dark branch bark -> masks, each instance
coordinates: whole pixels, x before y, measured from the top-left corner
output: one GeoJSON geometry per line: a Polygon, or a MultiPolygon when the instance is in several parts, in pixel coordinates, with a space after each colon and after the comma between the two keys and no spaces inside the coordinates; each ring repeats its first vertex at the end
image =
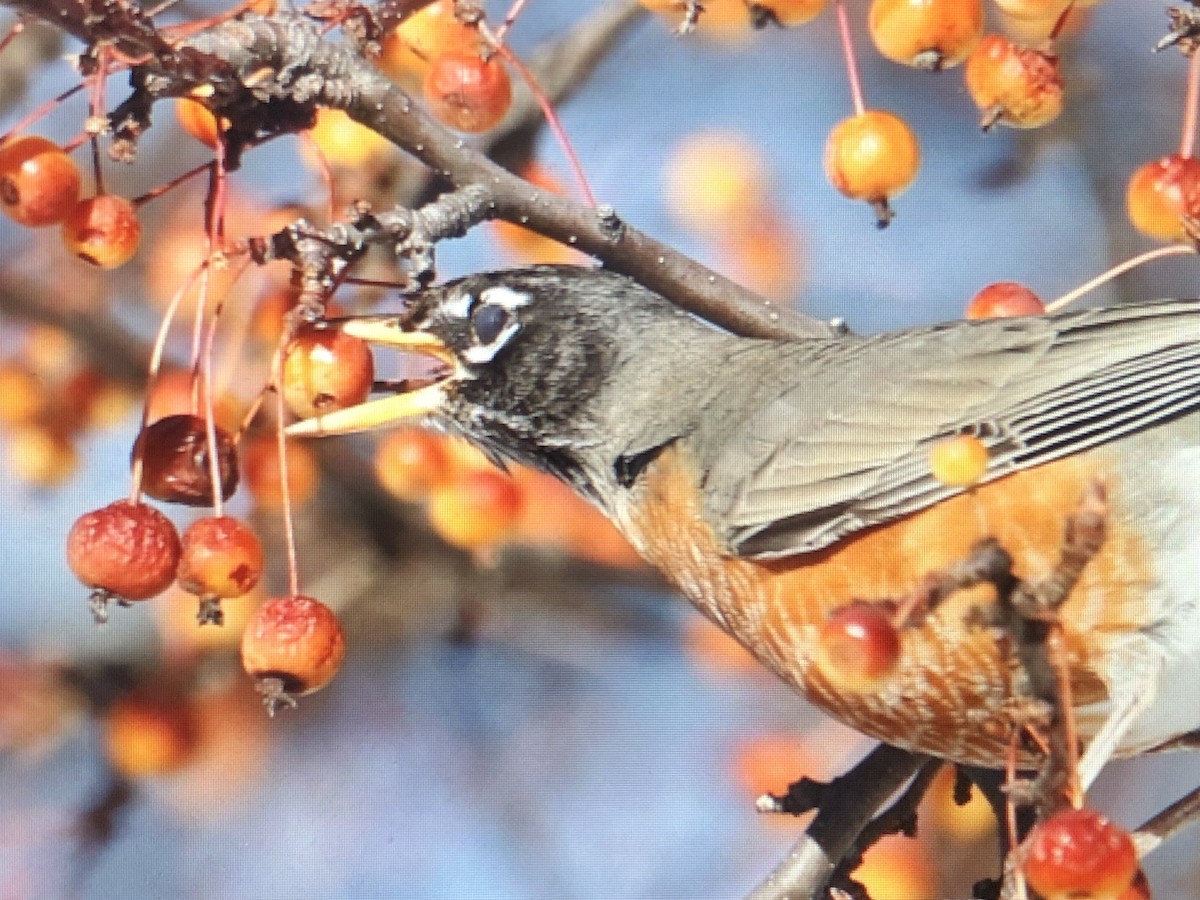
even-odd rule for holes
{"type": "Polygon", "coordinates": [[[822,801],[820,810],[804,835],[787,856],[754,891],[749,894],[747,900],[816,900],[821,897],[838,864],[854,847],[860,835],[886,800],[912,777],[928,761],[928,757],[880,744],[849,772],[831,782],[822,801]]]}

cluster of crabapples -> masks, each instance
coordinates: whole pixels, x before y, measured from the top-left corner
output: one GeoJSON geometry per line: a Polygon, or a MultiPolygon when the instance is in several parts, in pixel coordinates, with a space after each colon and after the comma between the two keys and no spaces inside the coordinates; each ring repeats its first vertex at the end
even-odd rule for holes
{"type": "Polygon", "coordinates": [[[116,268],[131,259],[140,243],[141,229],[134,204],[121,196],[103,193],[81,198],[82,181],[79,169],[69,154],[56,143],[36,135],[11,137],[0,146],[0,209],[15,222],[30,228],[60,226],[63,244],[80,259],[104,269],[116,268]]]}
{"type": "MultiPolygon", "coordinates": [[[[867,25],[875,49],[885,58],[904,65],[935,71],[964,65],[966,89],[981,113],[981,125],[985,130],[999,123],[1016,128],[1035,128],[1053,121],[1063,109],[1063,81],[1052,41],[1072,17],[1077,18],[1097,0],[996,0],[996,11],[1009,29],[1034,38],[1039,46],[1027,46],[1020,38],[985,33],[985,0],[871,0],[867,25]]],[[[890,221],[888,202],[908,188],[917,175],[922,156],[915,132],[903,118],[887,111],[865,108],[847,22],[841,21],[856,113],[836,124],[827,138],[824,156],[826,174],[836,189],[849,198],[868,202],[876,209],[880,227],[890,221]]],[[[829,5],[828,0],[710,0],[697,7],[682,0],[642,0],[642,5],[679,21],[691,14],[700,30],[734,31],[769,26],[794,27],[812,21],[829,5]]]]}
{"type": "MultiPolygon", "coordinates": [[[[1140,872],[1136,848],[1129,834],[1100,814],[1088,808],[1065,807],[1037,823],[1020,849],[1021,870],[1028,885],[1045,900],[1149,900],[1149,890],[1140,872]]],[[[865,692],[877,690],[897,669],[903,653],[904,614],[894,601],[854,601],[832,610],[818,631],[815,663],[823,677],[843,690],[865,692]]],[[[981,440],[970,434],[958,434],[933,444],[928,454],[931,476],[951,488],[970,489],[987,475],[989,452],[981,440]]]]}
{"type": "MultiPolygon", "coordinates": [[[[99,621],[107,618],[110,602],[127,603],[155,598],[173,585],[199,598],[199,623],[223,624],[222,601],[238,602],[256,588],[264,570],[264,549],[248,524],[215,509],[238,490],[243,474],[260,509],[302,504],[315,490],[317,468],[306,445],[268,432],[241,434],[220,398],[214,398],[212,413],[199,414],[198,386],[190,372],[166,371],[157,377],[148,395],[145,422],[131,452],[135,490],[126,498],[80,516],[67,537],[67,561],[78,578],[92,590],[92,608],[99,621]],[[196,519],[179,534],[173,521],[142,498],[191,507],[214,506],[214,513],[196,519]]],[[[554,511],[556,539],[573,536],[569,549],[606,563],[628,565],[632,556],[626,545],[609,539],[607,524],[578,500],[567,501],[548,477],[525,472],[504,474],[461,442],[415,429],[402,429],[387,436],[376,446],[375,467],[381,487],[400,501],[425,503],[430,527],[446,541],[484,558],[521,528],[528,543],[545,543],[551,527],[536,515],[521,516],[527,506],[554,511]]],[[[269,600],[252,612],[241,638],[243,667],[256,679],[271,708],[326,685],[337,671],[346,646],[336,616],[318,600],[295,593],[269,600]]],[[[306,418],[357,405],[366,399],[375,382],[374,361],[368,344],[337,329],[303,326],[289,340],[282,357],[280,395],[293,416],[306,418]]]]}
{"type": "MultiPolygon", "coordinates": [[[[199,623],[223,624],[222,602],[246,597],[257,587],[264,570],[264,550],[252,527],[218,509],[235,494],[244,471],[256,500],[265,507],[301,503],[315,487],[315,466],[299,444],[279,444],[271,435],[234,436],[218,413],[199,415],[191,395],[192,376],[169,372],[162,374],[147,398],[146,422],[132,448],[133,490],[130,496],[78,517],[67,537],[67,562],[77,577],[92,590],[92,608],[99,622],[107,618],[110,600],[125,603],[152,599],[174,585],[199,598],[199,623]],[[190,507],[215,506],[214,513],[195,519],[179,534],[174,522],[142,497],[190,507]]],[[[241,652],[244,667],[258,682],[270,709],[326,685],[338,670],[346,647],[337,617],[323,604],[298,592],[269,600],[254,610],[242,634],[241,652]]],[[[320,352],[335,332],[300,333],[287,348],[283,394],[298,415],[311,415],[339,401],[348,405],[364,398],[372,377],[370,368],[348,369],[340,380],[329,373],[349,357],[320,352]],[[355,377],[366,380],[364,389],[351,391],[346,384],[355,377]]]]}
{"type": "MultiPolygon", "coordinates": [[[[465,133],[483,133],[497,126],[509,111],[513,97],[511,79],[501,59],[483,39],[477,28],[457,20],[451,0],[436,0],[412,14],[383,37],[375,63],[380,69],[401,85],[422,95],[430,112],[444,124],[465,133]]],[[[228,122],[219,120],[197,99],[186,99],[177,107],[177,117],[182,128],[205,145],[215,147],[228,122]]],[[[368,148],[380,139],[364,136],[365,129],[350,128],[343,114],[322,117],[339,121],[337,134],[329,134],[335,146],[333,156],[341,156],[336,147],[344,137],[353,144],[366,138],[368,148]]],[[[334,127],[327,121],[324,129],[332,131],[334,127]]]]}
{"type": "Polygon", "coordinates": [[[437,0],[406,19],[382,40],[377,64],[384,72],[403,85],[420,90],[431,113],[445,124],[457,130],[470,133],[485,132],[500,123],[513,103],[510,75],[499,57],[484,41],[478,29],[455,18],[453,1],[437,0]]]}

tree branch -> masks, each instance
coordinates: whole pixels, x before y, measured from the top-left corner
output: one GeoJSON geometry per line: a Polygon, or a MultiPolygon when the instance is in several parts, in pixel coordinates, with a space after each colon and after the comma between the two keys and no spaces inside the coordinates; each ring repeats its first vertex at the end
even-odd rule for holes
{"type": "Polygon", "coordinates": [[[269,19],[252,15],[220,24],[174,44],[168,41],[135,8],[118,0],[2,0],[6,6],[60,26],[85,42],[107,41],[120,52],[143,61],[133,72],[134,94],[112,114],[117,133],[132,143],[149,124],[149,109],[158,98],[182,96],[198,88],[211,92],[210,105],[234,124],[230,160],[235,163],[240,143],[307,128],[318,105],[340,109],[395,143],[458,187],[481,185],[489,190],[489,215],[520,224],[579,249],[716,324],[747,336],[780,338],[829,334],[829,327],[755,295],[622,221],[611,208],[592,209],[535,187],[498,165],[433,119],[405,93],[349,47],[328,41],[316,23],[299,14],[282,13],[269,19]]]}
{"type": "Polygon", "coordinates": [[[818,813],[806,832],[780,864],[748,895],[747,900],[811,900],[821,897],[837,866],[853,848],[860,835],[886,800],[928,762],[928,757],[880,744],[848,773],[833,780],[824,793],[818,813]]]}

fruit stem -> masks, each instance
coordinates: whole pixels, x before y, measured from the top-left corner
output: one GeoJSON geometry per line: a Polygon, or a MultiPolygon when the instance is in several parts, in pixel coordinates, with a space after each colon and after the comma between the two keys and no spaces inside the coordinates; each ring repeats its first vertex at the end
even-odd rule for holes
{"type": "Polygon", "coordinates": [[[839,35],[845,60],[855,114],[860,116],[864,114],[866,110],[865,104],[849,20],[844,0],[836,0],[836,7],[839,35]]]}
{"type": "Polygon", "coordinates": [[[13,136],[20,133],[52,111],[66,100],[86,88],[86,83],[81,82],[40,105],[16,123],[5,133],[0,138],[0,144],[6,142],[13,136]]]}
{"type": "MultiPolygon", "coordinates": [[[[147,372],[147,389],[148,392],[160,371],[167,338],[174,319],[185,295],[189,292],[202,270],[207,269],[207,261],[193,270],[172,296],[160,323],[151,351],[147,372]]],[[[130,497],[130,502],[135,503],[140,502],[143,463],[140,445],[135,444],[136,453],[133,461],[130,497]]],[[[148,400],[143,406],[139,429],[140,433],[148,426],[149,406],[148,400]]]]}
{"type": "Polygon", "coordinates": [[[1197,118],[1197,108],[1200,103],[1200,53],[1193,53],[1190,58],[1179,154],[1186,159],[1192,157],[1195,145],[1197,118]]]}
{"type": "Polygon", "coordinates": [[[209,189],[206,206],[206,263],[201,278],[193,339],[193,390],[198,376],[203,390],[203,417],[205,424],[214,514],[218,517],[223,516],[223,488],[219,450],[216,434],[214,388],[212,376],[212,353],[216,328],[222,305],[218,299],[204,329],[213,261],[215,257],[218,236],[223,229],[223,206],[225,196],[224,141],[217,140],[215,160],[210,171],[209,189]]]}
{"type": "Polygon", "coordinates": [[[1067,651],[1061,622],[1055,622],[1047,635],[1047,648],[1057,684],[1058,699],[1062,717],[1063,740],[1066,752],[1067,800],[1073,808],[1078,809],[1083,806],[1084,794],[1079,774],[1079,750],[1071,683],[1066,661],[1067,651]]]}
{"type": "Polygon", "coordinates": [[[514,0],[502,23],[495,33],[495,38],[498,43],[504,43],[507,34],[525,7],[527,0],[514,0]]]}
{"type": "Polygon", "coordinates": [[[338,203],[336,192],[336,185],[332,167],[327,157],[317,141],[313,138],[311,130],[302,133],[301,136],[318,162],[319,175],[327,196],[327,220],[331,223],[338,221],[336,210],[338,203]]]}
{"type": "Polygon", "coordinates": [[[1144,252],[1109,269],[1085,283],[1075,288],[1046,305],[1045,312],[1050,313],[1058,312],[1080,297],[1132,269],[1149,262],[1169,256],[1195,254],[1197,249],[1191,245],[1181,244],[1173,244],[1144,252]]]}
{"type": "Polygon", "coordinates": [[[139,207],[161,196],[179,185],[204,172],[213,168],[214,161],[203,163],[131,200],[132,206],[139,207]]]}
{"type": "Polygon", "coordinates": [[[284,523],[284,538],[287,557],[289,595],[295,596],[300,593],[294,522],[288,474],[286,438],[284,431],[284,424],[286,415],[282,388],[283,382],[283,351],[284,341],[281,340],[273,355],[272,364],[272,379],[276,402],[276,435],[280,482],[281,505],[284,523]]]}
{"type": "Polygon", "coordinates": [[[100,122],[107,119],[106,86],[110,60],[109,51],[104,47],[98,47],[96,53],[96,68],[91,77],[90,119],[85,129],[89,137],[93,166],[95,195],[102,195],[106,193],[103,174],[102,156],[98,137],[100,129],[92,127],[94,122],[100,122]]]}
{"type": "Polygon", "coordinates": [[[478,26],[479,32],[500,57],[515,69],[528,86],[532,95],[541,109],[548,126],[566,156],[586,202],[590,207],[595,208],[597,203],[583,168],[551,102],[540,86],[532,73],[498,36],[491,33],[485,22],[480,22],[478,26]]]}

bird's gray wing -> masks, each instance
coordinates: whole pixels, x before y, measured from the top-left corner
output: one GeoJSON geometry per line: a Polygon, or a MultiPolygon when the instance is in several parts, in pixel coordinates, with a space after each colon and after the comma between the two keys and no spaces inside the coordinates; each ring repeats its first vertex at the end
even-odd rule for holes
{"type": "Polygon", "coordinates": [[[1048,317],[951,324],[841,343],[797,344],[785,351],[779,374],[780,390],[724,441],[710,434],[705,465],[709,513],[734,552],[750,557],[776,557],[815,551],[859,530],[921,510],[957,492],[931,477],[928,455],[931,444],[956,433],[975,433],[990,449],[988,480],[1090,448],[1200,409],[1200,301],[1167,301],[1048,317]]]}

